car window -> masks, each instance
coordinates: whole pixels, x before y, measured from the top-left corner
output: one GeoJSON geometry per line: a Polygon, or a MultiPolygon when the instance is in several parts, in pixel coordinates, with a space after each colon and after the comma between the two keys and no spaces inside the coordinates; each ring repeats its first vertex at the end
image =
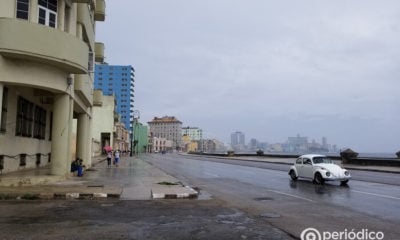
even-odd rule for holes
{"type": "Polygon", "coordinates": [[[329,158],[325,157],[315,157],[314,156],[313,161],[315,164],[324,163],[332,163],[332,162],[329,158]]]}
{"type": "Polygon", "coordinates": [[[303,164],[310,165],[312,165],[311,160],[307,158],[304,158],[303,160],[303,164]]]}
{"type": "Polygon", "coordinates": [[[302,164],[302,160],[303,159],[299,158],[296,160],[296,164],[302,164]]]}

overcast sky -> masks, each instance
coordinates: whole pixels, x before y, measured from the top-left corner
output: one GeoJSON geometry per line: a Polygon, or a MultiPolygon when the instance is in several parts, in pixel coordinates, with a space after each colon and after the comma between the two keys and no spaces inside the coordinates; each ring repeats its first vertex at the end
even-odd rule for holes
{"type": "Polygon", "coordinates": [[[201,127],[207,137],[229,142],[231,133],[237,130],[245,133],[247,142],[252,138],[270,143],[285,142],[289,136],[301,135],[320,142],[323,136],[327,137],[329,143],[336,144],[340,147],[349,147],[360,152],[395,152],[400,150],[400,33],[400,1],[352,0],[196,0],[106,0],[106,21],[97,23],[97,41],[105,43],[106,62],[113,65],[133,65],[136,71],[135,106],[141,113],[141,121],[146,123],[156,116],[174,115],[185,125],[201,127]]]}

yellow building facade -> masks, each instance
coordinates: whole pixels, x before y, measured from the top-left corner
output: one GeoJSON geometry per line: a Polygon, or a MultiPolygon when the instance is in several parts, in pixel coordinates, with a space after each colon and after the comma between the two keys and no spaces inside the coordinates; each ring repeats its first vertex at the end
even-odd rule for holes
{"type": "Polygon", "coordinates": [[[94,61],[104,61],[104,44],[95,42],[95,29],[96,21],[105,21],[105,0],[1,0],[0,5],[0,168],[1,172],[10,172],[47,165],[51,165],[51,175],[68,176],[72,156],[72,146],[73,118],[77,121],[76,134],[76,156],[84,160],[86,166],[91,166],[92,144],[93,77],[94,61]]]}

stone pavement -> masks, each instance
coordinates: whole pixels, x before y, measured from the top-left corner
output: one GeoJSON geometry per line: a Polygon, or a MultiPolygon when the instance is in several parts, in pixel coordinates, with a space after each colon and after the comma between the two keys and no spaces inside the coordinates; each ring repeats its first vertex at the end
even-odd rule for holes
{"type": "Polygon", "coordinates": [[[50,175],[50,168],[40,168],[11,173],[0,175],[0,199],[4,200],[13,199],[96,199],[117,198],[127,200],[173,199],[176,198],[197,198],[198,192],[187,186],[185,186],[175,178],[163,172],[159,169],[136,157],[121,157],[120,163],[118,167],[114,165],[108,168],[105,158],[97,158],[93,159],[93,167],[84,172],[83,177],[71,176],[66,179],[58,176],[54,176],[50,175]]]}

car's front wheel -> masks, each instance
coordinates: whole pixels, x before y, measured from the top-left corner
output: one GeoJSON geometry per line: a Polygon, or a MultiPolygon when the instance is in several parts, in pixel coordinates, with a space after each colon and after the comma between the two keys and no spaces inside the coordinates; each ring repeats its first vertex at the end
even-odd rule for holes
{"type": "Polygon", "coordinates": [[[322,184],[320,185],[324,184],[325,181],[322,176],[321,173],[317,172],[314,177],[314,182],[317,184],[322,184]]]}
{"type": "Polygon", "coordinates": [[[298,178],[296,175],[295,171],[293,170],[292,169],[289,173],[290,176],[292,180],[296,181],[298,178]]]}

